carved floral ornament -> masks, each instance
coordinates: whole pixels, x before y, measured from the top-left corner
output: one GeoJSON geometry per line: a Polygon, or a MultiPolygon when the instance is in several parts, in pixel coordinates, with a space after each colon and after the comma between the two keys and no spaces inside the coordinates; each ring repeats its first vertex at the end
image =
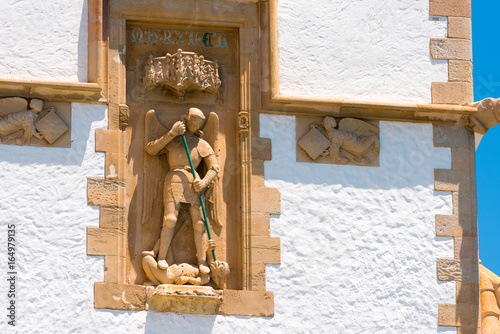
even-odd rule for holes
{"type": "Polygon", "coordinates": [[[186,93],[194,92],[207,92],[216,96],[218,102],[220,102],[220,92],[221,82],[219,74],[219,67],[217,63],[212,61],[206,60],[204,57],[193,52],[185,52],[178,48],[177,53],[171,54],[161,57],[156,57],[150,56],[144,66],[144,88],[148,89],[159,86],[176,95],[180,101],[184,101],[186,93]]]}

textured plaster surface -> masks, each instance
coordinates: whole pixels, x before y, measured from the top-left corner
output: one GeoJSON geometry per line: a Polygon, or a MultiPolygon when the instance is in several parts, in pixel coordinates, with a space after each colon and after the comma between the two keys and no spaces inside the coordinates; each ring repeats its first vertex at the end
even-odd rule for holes
{"type": "Polygon", "coordinates": [[[0,18],[2,33],[0,40],[0,78],[72,81],[87,81],[87,0],[74,0],[70,1],[62,0],[40,1],[1,0],[0,18]]]}
{"type": "MultiPolygon", "coordinates": [[[[262,137],[273,138],[273,160],[266,163],[266,185],[280,188],[282,199],[282,215],[271,220],[271,235],[281,238],[281,266],[267,266],[267,290],[275,292],[275,317],[271,319],[227,316],[208,316],[168,313],[98,310],[93,308],[93,282],[103,280],[103,258],[86,256],[85,228],[98,225],[98,208],[86,206],[86,177],[103,177],[104,155],[94,152],[94,129],[106,127],[105,107],[73,103],[72,149],[7,146],[0,146],[0,213],[0,244],[6,245],[7,224],[16,224],[17,264],[17,325],[14,331],[4,320],[0,322],[0,333],[207,333],[456,333],[455,329],[437,329],[438,303],[454,303],[454,282],[438,282],[436,276],[436,258],[453,258],[453,242],[451,238],[435,238],[434,213],[451,213],[451,196],[433,191],[433,168],[450,168],[450,149],[432,147],[432,129],[431,125],[381,122],[381,168],[308,164],[295,162],[294,117],[262,115],[262,137]]],[[[0,281],[0,305],[6,305],[6,279],[0,281]]],[[[0,256],[0,268],[6,268],[6,256],[0,256]]]]}
{"type": "Polygon", "coordinates": [[[302,0],[290,1],[278,0],[278,30],[280,93],[287,95],[381,101],[410,102],[431,102],[431,81],[448,82],[447,61],[431,60],[429,49],[430,38],[446,37],[447,22],[445,18],[433,18],[429,16],[429,0],[393,1],[361,0],[357,1],[343,0],[325,0],[312,4],[310,0],[302,0]]]}

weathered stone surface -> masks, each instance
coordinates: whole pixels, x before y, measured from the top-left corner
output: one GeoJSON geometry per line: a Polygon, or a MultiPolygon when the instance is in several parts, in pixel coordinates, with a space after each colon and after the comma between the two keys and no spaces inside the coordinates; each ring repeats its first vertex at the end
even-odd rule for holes
{"type": "Polygon", "coordinates": [[[146,301],[146,287],[139,285],[108,283],[95,282],[94,287],[94,307],[100,309],[131,310],[144,310],[146,301]]]}
{"type": "Polygon", "coordinates": [[[211,287],[205,286],[175,285],[163,284],[156,287],[156,288],[153,294],[147,301],[147,309],[159,312],[176,312],[198,314],[216,314],[218,310],[221,300],[218,294],[211,287]]]}
{"type": "Polygon", "coordinates": [[[454,259],[437,259],[437,276],[440,281],[457,281],[478,282],[478,275],[477,262],[472,260],[464,260],[462,261],[454,259]]]}
{"type": "Polygon", "coordinates": [[[474,304],[456,303],[458,304],[439,304],[439,309],[438,322],[439,326],[473,326],[477,325],[478,319],[478,313],[477,306],[474,304]]]}
{"type": "Polygon", "coordinates": [[[120,255],[122,252],[121,239],[123,238],[124,232],[119,230],[112,229],[94,228],[89,227],[87,230],[87,255],[120,255]]]}
{"type": "Polygon", "coordinates": [[[474,147],[472,142],[473,136],[472,132],[467,128],[462,126],[448,125],[433,125],[433,131],[434,147],[441,147],[464,148],[474,149],[474,147]]]}
{"type": "Polygon", "coordinates": [[[261,187],[252,188],[252,212],[256,212],[267,213],[274,215],[279,215],[281,211],[281,203],[279,190],[275,188],[261,187]]]}
{"type": "Polygon", "coordinates": [[[280,238],[265,237],[255,236],[251,238],[252,250],[252,263],[281,264],[280,251],[280,238]]]}
{"type": "Polygon", "coordinates": [[[122,136],[122,132],[118,130],[110,130],[98,129],[95,134],[96,138],[95,143],[95,148],[96,152],[121,152],[122,136]]]}
{"type": "Polygon", "coordinates": [[[463,17],[448,17],[448,38],[461,38],[471,40],[472,36],[471,19],[463,17]]]}
{"type": "Polygon", "coordinates": [[[430,15],[435,16],[445,16],[466,17],[471,18],[471,4],[470,0],[430,0],[430,15]]]}
{"type": "Polygon", "coordinates": [[[123,206],[123,196],[124,186],[123,182],[104,180],[106,179],[100,179],[88,178],[88,186],[87,191],[88,201],[88,205],[101,206],[123,206]]]}
{"type": "Polygon", "coordinates": [[[472,44],[470,40],[463,39],[441,38],[432,38],[430,44],[430,49],[432,58],[434,59],[451,60],[449,59],[460,60],[472,60],[472,44]]]}
{"type": "Polygon", "coordinates": [[[467,82],[472,83],[472,78],[473,68],[472,61],[468,60],[449,60],[448,65],[448,80],[451,82],[467,82]]]}
{"type": "Polygon", "coordinates": [[[472,83],[462,82],[433,82],[431,86],[432,94],[432,103],[445,104],[463,104],[473,102],[473,87],[472,83]]]}
{"type": "Polygon", "coordinates": [[[272,159],[271,147],[271,140],[267,138],[252,138],[252,159],[267,161],[268,161],[272,159]]]}
{"type": "Polygon", "coordinates": [[[222,303],[219,310],[219,314],[246,316],[273,317],[274,315],[274,296],[273,292],[257,291],[224,290],[222,303]]]}

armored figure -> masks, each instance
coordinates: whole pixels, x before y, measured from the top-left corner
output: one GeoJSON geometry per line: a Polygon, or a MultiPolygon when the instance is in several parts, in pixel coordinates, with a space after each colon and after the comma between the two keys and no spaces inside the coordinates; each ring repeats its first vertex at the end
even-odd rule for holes
{"type": "MultiPolygon", "coordinates": [[[[190,108],[187,117],[180,121],[176,122],[166,134],[156,140],[149,142],[146,146],[147,153],[151,155],[166,154],[168,162],[170,168],[164,180],[163,195],[164,214],[157,259],[157,265],[159,269],[167,269],[169,265],[166,260],[167,253],[174,235],[174,229],[177,223],[180,208],[182,203],[188,204],[194,232],[194,241],[196,249],[199,270],[201,276],[208,274],[210,270],[207,264],[206,252],[208,247],[205,227],[201,213],[201,205],[198,193],[206,189],[219,172],[219,166],[214,151],[208,142],[201,138],[202,134],[200,130],[205,120],[202,111],[196,108],[190,108]],[[196,178],[193,177],[184,145],[182,139],[181,134],[185,134],[187,143],[194,169],[198,168],[203,161],[207,171],[202,179],[195,170],[196,178]]],[[[149,252],[152,256],[154,252],[149,252]]]]}

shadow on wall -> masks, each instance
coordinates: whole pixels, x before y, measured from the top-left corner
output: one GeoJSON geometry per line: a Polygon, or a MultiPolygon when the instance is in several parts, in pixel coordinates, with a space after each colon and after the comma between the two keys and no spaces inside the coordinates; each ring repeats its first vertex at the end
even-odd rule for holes
{"type": "Polygon", "coordinates": [[[216,317],[216,315],[201,315],[185,314],[163,313],[148,311],[146,319],[145,329],[144,334],[165,333],[184,333],[188,332],[192,333],[207,334],[212,333],[216,317]]]}
{"type": "Polygon", "coordinates": [[[94,138],[89,139],[90,135],[94,136],[95,131],[92,130],[92,123],[102,121],[106,118],[104,111],[81,110],[78,105],[72,104],[71,148],[45,147],[26,146],[10,145],[0,145],[0,153],[1,161],[22,166],[35,165],[51,165],[74,166],[81,166],[87,152],[91,153],[95,153],[95,142],[94,138]]]}
{"type": "Polygon", "coordinates": [[[83,2],[79,33],[78,42],[78,57],[77,62],[78,68],[77,77],[80,82],[88,82],[87,72],[88,68],[87,62],[88,64],[88,0],[84,0],[83,2]]]}

